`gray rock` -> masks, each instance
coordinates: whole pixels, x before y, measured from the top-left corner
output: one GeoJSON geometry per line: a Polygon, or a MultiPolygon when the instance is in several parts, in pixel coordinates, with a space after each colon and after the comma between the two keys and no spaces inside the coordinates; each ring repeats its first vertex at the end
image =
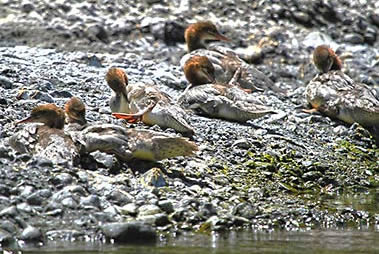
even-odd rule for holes
{"type": "Polygon", "coordinates": [[[153,227],[139,222],[129,222],[125,223],[109,223],[102,226],[101,229],[103,233],[107,239],[113,239],[117,243],[144,243],[155,242],[157,238],[157,235],[153,227]]]}
{"type": "Polygon", "coordinates": [[[161,210],[158,206],[154,205],[147,204],[149,205],[144,205],[139,207],[138,210],[139,217],[140,216],[149,215],[153,215],[161,212],[161,210]]]}
{"type": "Polygon", "coordinates": [[[20,236],[18,238],[27,242],[44,242],[44,238],[42,233],[40,229],[32,226],[27,226],[22,232],[20,236]]]}
{"type": "Polygon", "coordinates": [[[0,87],[4,88],[5,89],[11,89],[13,88],[13,84],[11,80],[4,76],[0,76],[0,87]]]}
{"type": "Polygon", "coordinates": [[[173,204],[172,201],[168,200],[162,200],[158,202],[158,206],[164,211],[169,214],[173,212],[174,212],[173,204]]]}
{"type": "Polygon", "coordinates": [[[3,248],[14,245],[15,241],[16,241],[12,235],[8,232],[0,229],[0,244],[2,248],[3,248]]]}
{"type": "Polygon", "coordinates": [[[354,33],[349,33],[351,34],[346,34],[343,39],[346,42],[354,44],[360,44],[364,43],[364,37],[362,35],[354,33]]]}
{"type": "Polygon", "coordinates": [[[126,215],[130,215],[134,216],[137,215],[138,211],[138,208],[135,203],[129,203],[125,205],[120,208],[121,213],[126,215]]]}

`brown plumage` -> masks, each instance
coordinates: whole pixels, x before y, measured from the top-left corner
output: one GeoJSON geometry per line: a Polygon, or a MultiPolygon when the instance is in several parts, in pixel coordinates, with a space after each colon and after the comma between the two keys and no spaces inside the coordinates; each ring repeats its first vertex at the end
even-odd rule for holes
{"type": "Polygon", "coordinates": [[[125,83],[127,80],[125,73],[121,68],[111,68],[108,72],[106,78],[108,80],[112,80],[114,86],[120,87],[125,85],[126,96],[122,94],[119,98],[114,98],[111,108],[113,115],[118,118],[125,119],[129,122],[141,121],[148,125],[158,125],[163,128],[172,128],[179,132],[190,136],[194,134],[194,129],[186,122],[187,114],[183,109],[172,101],[169,95],[159,90],[156,86],[142,83],[140,82],[131,84],[125,83]],[[121,85],[115,85],[115,81],[124,83],[121,85]]]}
{"type": "Polygon", "coordinates": [[[332,118],[337,119],[349,124],[356,122],[368,129],[375,138],[377,143],[379,143],[379,96],[374,89],[364,84],[353,81],[350,77],[341,71],[341,62],[332,50],[323,44],[315,49],[313,56],[316,67],[322,72],[312,79],[307,86],[305,92],[306,98],[312,109],[303,111],[309,112],[318,111],[332,118]]]}
{"type": "Polygon", "coordinates": [[[206,56],[212,64],[215,70],[215,78],[218,83],[228,83],[235,75],[237,71],[240,75],[236,78],[236,82],[243,88],[253,91],[261,91],[268,88],[279,92],[283,92],[280,88],[276,87],[272,81],[264,74],[252,66],[243,61],[232,49],[219,46],[210,46],[206,44],[211,41],[229,41],[229,39],[223,35],[219,33],[215,25],[209,21],[201,22],[203,21],[190,25],[185,32],[185,38],[188,50],[188,54],[183,56],[180,62],[181,67],[183,68],[190,57],[197,56],[206,56]]]}
{"type": "Polygon", "coordinates": [[[211,117],[221,118],[233,121],[244,122],[261,117],[274,111],[264,106],[255,99],[253,95],[248,93],[239,87],[233,84],[233,79],[231,84],[220,84],[214,81],[214,69],[211,62],[204,56],[192,56],[186,63],[184,67],[185,76],[191,84],[177,100],[185,107],[193,110],[199,114],[211,117]]]}
{"type": "Polygon", "coordinates": [[[323,73],[325,73],[331,70],[341,70],[342,68],[342,63],[340,59],[331,48],[330,48],[326,45],[319,45],[314,51],[313,55],[313,59],[314,63],[318,70],[319,70],[323,73]]]}
{"type": "Polygon", "coordinates": [[[77,123],[81,125],[87,124],[86,123],[86,117],[85,115],[86,111],[84,103],[77,97],[73,97],[68,101],[66,102],[65,107],[65,112],[67,116],[67,122],[70,123],[77,123]]]}

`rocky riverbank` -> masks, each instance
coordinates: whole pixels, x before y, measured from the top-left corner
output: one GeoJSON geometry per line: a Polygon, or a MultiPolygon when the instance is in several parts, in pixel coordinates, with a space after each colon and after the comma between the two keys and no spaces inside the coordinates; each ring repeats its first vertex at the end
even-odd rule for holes
{"type": "Polygon", "coordinates": [[[379,150],[367,131],[358,125],[348,126],[320,115],[307,115],[300,110],[306,106],[303,93],[308,81],[317,73],[309,58],[314,46],[323,43],[331,44],[344,59],[344,71],[355,80],[378,88],[379,80],[378,3],[370,0],[360,4],[342,0],[332,4],[324,1],[218,1],[210,0],[206,3],[194,1],[146,1],[134,4],[117,1],[87,1],[80,3],[73,1],[16,1],[9,0],[1,2],[0,15],[0,92],[0,137],[0,246],[17,248],[26,244],[47,244],[53,240],[74,241],[101,241],[112,238],[118,241],[156,241],[160,234],[194,231],[202,232],[231,230],[243,227],[259,230],[293,230],[323,227],[360,226],[377,227],[379,223],[379,212],[356,209],[348,205],[338,209],[328,206],[323,200],[345,193],[362,193],[379,187],[379,150]],[[256,67],[269,76],[279,86],[288,92],[286,96],[267,91],[264,95],[268,104],[280,113],[242,124],[190,115],[190,122],[196,133],[193,139],[201,149],[195,157],[165,160],[159,163],[134,162],[121,164],[114,156],[96,152],[92,154],[94,159],[80,167],[70,167],[66,164],[13,152],[7,143],[9,137],[24,126],[14,126],[16,121],[26,116],[35,105],[53,102],[61,106],[72,96],[80,96],[87,105],[87,118],[89,122],[105,122],[123,125],[127,128],[153,129],[172,133],[172,130],[160,130],[158,126],[128,125],[111,117],[108,102],[111,92],[105,83],[104,76],[110,65],[125,68],[131,82],[144,81],[153,83],[174,97],[178,96],[187,83],[179,66],[179,59],[185,52],[182,34],[186,24],[203,19],[211,19],[232,42],[228,45],[233,48],[254,48],[260,52],[260,58],[255,61],[256,67]]]}

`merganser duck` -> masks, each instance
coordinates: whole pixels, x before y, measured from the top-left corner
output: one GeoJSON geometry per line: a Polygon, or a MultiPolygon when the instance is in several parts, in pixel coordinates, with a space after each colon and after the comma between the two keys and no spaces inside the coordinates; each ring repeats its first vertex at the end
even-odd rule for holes
{"type": "Polygon", "coordinates": [[[305,92],[308,103],[312,106],[312,110],[304,110],[310,112],[318,111],[332,118],[338,119],[349,124],[356,122],[369,130],[379,144],[379,101],[378,96],[375,91],[364,84],[355,82],[348,76],[341,71],[342,65],[341,61],[332,49],[325,45],[320,45],[314,50],[313,59],[315,65],[321,73],[311,80],[307,86],[305,92]]]}
{"type": "Polygon", "coordinates": [[[129,161],[133,159],[137,159],[155,161],[181,156],[192,156],[198,149],[197,145],[193,142],[185,138],[149,130],[129,129],[112,124],[97,124],[85,125],[85,118],[83,119],[85,112],[85,104],[79,99],[74,97],[66,103],[65,108],[66,114],[70,123],[78,123],[85,126],[79,131],[71,131],[71,136],[82,152],[90,153],[96,150],[116,155],[120,159],[124,161],[129,161]]]}
{"type": "Polygon", "coordinates": [[[67,162],[72,163],[79,155],[77,149],[70,136],[65,133],[63,129],[65,121],[65,112],[54,104],[44,104],[36,107],[32,110],[30,116],[16,123],[16,124],[29,123],[42,123],[43,125],[37,125],[28,126],[16,133],[9,139],[9,143],[13,149],[21,153],[27,153],[35,155],[35,156],[48,158],[57,163],[67,162]]]}
{"type": "MultiPolygon", "coordinates": [[[[183,93],[178,100],[183,106],[193,110],[198,114],[218,118],[240,122],[245,122],[249,120],[258,118],[270,113],[274,113],[274,111],[266,107],[256,100],[253,96],[237,86],[230,84],[218,84],[215,80],[215,70],[211,62],[206,56],[192,56],[186,63],[184,67],[185,76],[190,83],[190,85],[183,93]]],[[[234,77],[231,82],[234,82],[234,77]]]]}
{"type": "MultiPolygon", "coordinates": [[[[58,162],[65,161],[75,164],[75,160],[78,156],[96,151],[104,152],[114,154],[122,160],[129,161],[133,159],[137,159],[155,161],[181,156],[192,156],[198,149],[197,145],[186,138],[148,130],[126,129],[120,126],[109,124],[104,124],[84,125],[83,129],[64,131],[65,119],[65,112],[54,104],[48,104],[35,107],[32,111],[31,116],[16,123],[17,124],[33,122],[42,123],[45,125],[38,126],[36,131],[30,131],[27,128],[11,137],[9,141],[10,145],[17,151],[21,153],[29,153],[51,159],[58,162]]],[[[71,110],[79,108],[85,109],[84,105],[78,98],[74,98],[66,103],[65,109],[70,123],[76,122],[83,125],[84,121],[77,122],[76,114],[71,110]],[[77,107],[72,107],[75,103],[77,107]]]]}
{"type": "Polygon", "coordinates": [[[194,129],[186,122],[186,114],[184,110],[173,102],[167,94],[162,92],[157,88],[155,86],[142,83],[128,84],[127,76],[123,70],[119,68],[110,68],[106,75],[106,80],[108,84],[114,91],[118,91],[119,97],[113,97],[111,104],[112,115],[118,118],[125,119],[129,122],[141,121],[148,125],[158,125],[163,128],[172,128],[186,135],[191,136],[194,134],[194,129]]]}
{"type": "Polygon", "coordinates": [[[86,115],[86,109],[84,103],[77,97],[73,97],[68,101],[67,101],[64,107],[67,118],[66,118],[68,123],[75,123],[80,125],[84,125],[87,123],[85,113],[86,115]]]}
{"type": "Polygon", "coordinates": [[[236,80],[238,85],[245,89],[262,91],[268,88],[278,92],[283,92],[282,90],[274,85],[273,81],[264,74],[252,66],[243,61],[236,53],[229,49],[219,46],[207,46],[207,41],[229,41],[229,39],[223,35],[219,33],[215,25],[207,20],[190,25],[185,32],[185,39],[189,53],[182,57],[180,64],[183,69],[189,58],[193,56],[206,56],[213,65],[215,70],[216,81],[220,84],[227,84],[232,78],[235,75],[236,71],[240,69],[240,73],[236,80]]]}

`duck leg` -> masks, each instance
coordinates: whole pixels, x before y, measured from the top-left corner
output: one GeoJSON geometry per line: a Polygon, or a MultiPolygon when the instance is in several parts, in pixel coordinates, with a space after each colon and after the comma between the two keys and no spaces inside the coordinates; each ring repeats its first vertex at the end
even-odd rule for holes
{"type": "Polygon", "coordinates": [[[142,121],[143,116],[147,113],[151,111],[156,106],[157,102],[152,102],[149,106],[142,110],[138,112],[133,114],[119,113],[112,113],[112,115],[119,119],[123,119],[127,120],[128,123],[134,123],[140,121],[142,121]]]}

